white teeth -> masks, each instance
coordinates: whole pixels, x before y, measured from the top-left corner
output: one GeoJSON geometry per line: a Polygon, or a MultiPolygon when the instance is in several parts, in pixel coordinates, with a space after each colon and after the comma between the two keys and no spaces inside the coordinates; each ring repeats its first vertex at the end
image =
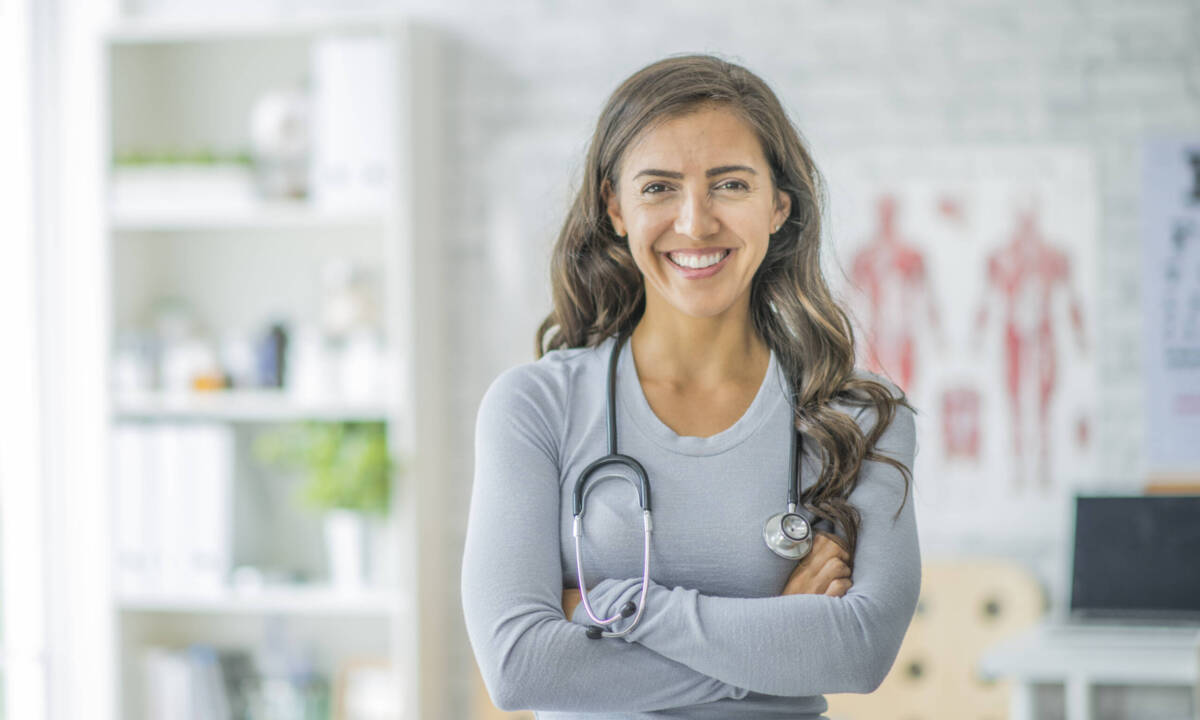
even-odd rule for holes
{"type": "Polygon", "coordinates": [[[707,255],[698,256],[693,254],[678,253],[680,254],[668,253],[668,257],[678,265],[694,269],[701,269],[714,265],[722,260],[726,255],[728,251],[723,250],[707,255]]]}

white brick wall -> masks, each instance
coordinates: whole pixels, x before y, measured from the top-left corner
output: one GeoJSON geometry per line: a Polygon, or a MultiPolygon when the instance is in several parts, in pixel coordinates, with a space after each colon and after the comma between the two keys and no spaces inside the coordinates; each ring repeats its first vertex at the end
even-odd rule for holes
{"type": "MultiPolygon", "coordinates": [[[[1137,233],[1139,139],[1153,130],[1200,130],[1200,3],[1186,0],[973,0],[969,2],[788,0],[588,3],[517,0],[494,4],[427,0],[395,4],[443,30],[451,57],[446,90],[449,117],[448,180],[444,190],[448,285],[459,290],[452,309],[454,416],[459,447],[470,448],[478,399],[497,372],[532,358],[533,333],[548,307],[547,256],[577,177],[585,144],[602,101],[621,78],[655,58],[682,51],[714,51],[742,61],[773,85],[812,144],[818,166],[823,153],[863,143],[958,142],[1076,143],[1094,150],[1101,201],[1099,248],[1101,419],[1097,428],[1103,466],[1120,476],[1141,473],[1142,451],[1140,363],[1140,250],[1137,233]]],[[[473,468],[470,451],[453,459],[455,520],[465,517],[473,468]]],[[[448,522],[445,541],[461,550],[462,522],[448,522]]],[[[459,661],[470,667],[465,635],[456,627],[459,661]]]]}

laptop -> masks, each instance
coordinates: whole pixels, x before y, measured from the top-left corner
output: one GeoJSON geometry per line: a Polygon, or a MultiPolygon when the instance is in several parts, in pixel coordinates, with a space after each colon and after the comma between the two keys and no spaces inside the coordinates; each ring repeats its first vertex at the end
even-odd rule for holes
{"type": "Polygon", "coordinates": [[[1026,697],[1033,697],[1035,683],[1064,683],[1064,716],[1071,718],[1101,717],[1101,707],[1118,708],[1127,702],[1127,717],[1193,717],[1200,720],[1200,696],[1188,703],[1200,673],[1200,496],[1153,496],[1081,496],[1076,499],[1068,618],[1046,620],[1026,634],[1007,640],[986,653],[980,668],[991,677],[1009,676],[1017,679],[1026,697]],[[1121,703],[1101,702],[1092,691],[1094,685],[1129,686],[1117,696],[1121,703]]]}
{"type": "Polygon", "coordinates": [[[1153,496],[1080,496],[1076,498],[1070,601],[1070,621],[1084,624],[1109,623],[1141,625],[1200,626],[1200,495],[1153,496]]]}

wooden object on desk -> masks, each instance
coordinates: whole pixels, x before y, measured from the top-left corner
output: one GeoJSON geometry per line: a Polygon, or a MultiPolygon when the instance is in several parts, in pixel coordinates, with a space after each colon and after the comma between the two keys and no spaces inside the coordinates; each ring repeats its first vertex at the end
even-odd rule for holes
{"type": "Polygon", "coordinates": [[[359,720],[363,718],[399,717],[399,702],[394,698],[395,673],[387,658],[365,657],[344,662],[338,669],[333,690],[333,720],[359,720]]]}
{"type": "Polygon", "coordinates": [[[1200,495],[1200,474],[1192,473],[1160,473],[1149,476],[1144,492],[1148,495],[1200,495]]]}
{"type": "Polygon", "coordinates": [[[1010,684],[983,679],[976,670],[979,660],[985,649],[1036,624],[1046,608],[1041,584],[1022,566],[1006,560],[981,559],[931,562],[923,567],[922,590],[917,612],[890,673],[875,694],[828,694],[829,720],[874,720],[882,717],[894,720],[998,720],[1008,714],[1010,684]]]}

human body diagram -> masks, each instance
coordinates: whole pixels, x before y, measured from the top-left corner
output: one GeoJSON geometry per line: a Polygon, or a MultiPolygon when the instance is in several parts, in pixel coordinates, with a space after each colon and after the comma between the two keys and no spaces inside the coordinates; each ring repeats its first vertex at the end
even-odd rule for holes
{"type": "Polygon", "coordinates": [[[897,225],[897,200],[892,194],[883,194],[877,201],[878,226],[871,240],[853,256],[851,280],[865,296],[867,307],[865,322],[865,362],[871,371],[887,375],[907,393],[917,378],[919,360],[918,337],[925,324],[936,333],[940,332],[941,321],[928,274],[923,251],[900,235],[897,225]]]}
{"type": "Polygon", "coordinates": [[[1050,467],[1051,446],[1050,418],[1058,384],[1058,347],[1056,341],[1055,301],[1061,294],[1066,296],[1070,324],[1081,352],[1087,352],[1082,306],[1072,278],[1070,257],[1045,239],[1039,227],[1036,212],[1031,209],[1018,213],[1016,225],[1004,245],[990,254],[986,261],[982,300],[978,307],[974,327],[975,347],[979,346],[982,334],[988,330],[993,308],[997,310],[1003,350],[1004,387],[1009,409],[1014,487],[1021,487],[1027,479],[1043,487],[1051,484],[1050,467]]]}

